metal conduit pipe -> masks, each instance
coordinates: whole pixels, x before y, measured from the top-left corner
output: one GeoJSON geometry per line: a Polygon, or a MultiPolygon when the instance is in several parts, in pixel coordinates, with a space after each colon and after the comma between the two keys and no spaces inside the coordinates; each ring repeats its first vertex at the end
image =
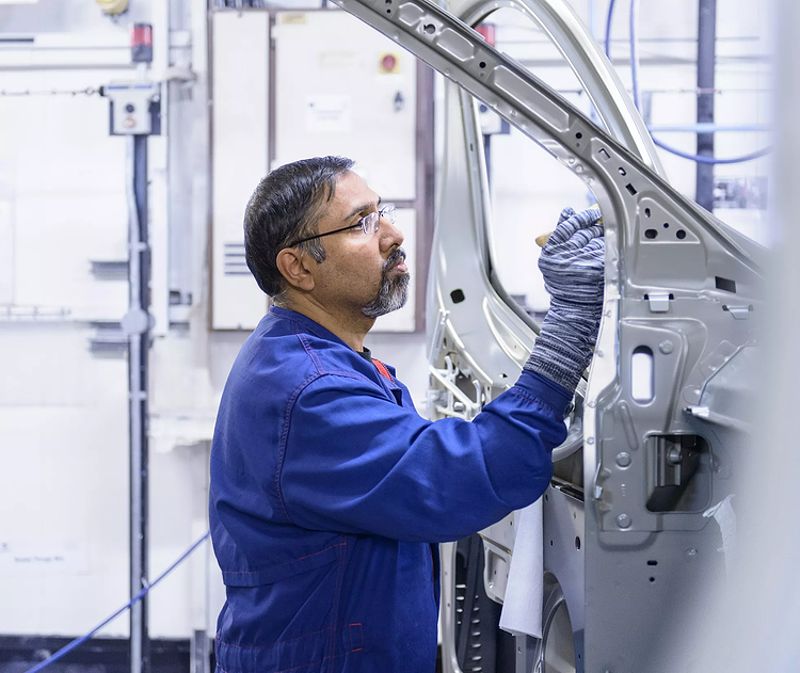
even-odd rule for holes
{"type": "MultiPolygon", "coordinates": [[[[716,23],[717,5],[716,0],[699,0],[698,11],[697,72],[697,89],[713,90],[715,86],[716,36],[716,23]]],[[[696,202],[711,213],[714,205],[714,165],[709,163],[698,163],[696,167],[696,202]]],[[[697,97],[697,110],[696,119],[698,124],[714,124],[714,95],[710,93],[699,93],[697,97]]],[[[696,154],[703,157],[714,158],[714,134],[710,132],[698,132],[696,139],[696,154]]]]}
{"type": "MultiPolygon", "coordinates": [[[[150,316],[148,311],[150,303],[149,285],[150,271],[149,236],[147,221],[147,135],[134,135],[129,140],[129,168],[128,191],[129,219],[129,308],[122,322],[123,331],[128,335],[130,492],[129,568],[130,576],[130,596],[134,597],[147,586],[148,498],[148,446],[147,423],[149,409],[147,393],[149,360],[150,316]]],[[[130,673],[150,673],[149,642],[146,597],[131,605],[130,618],[130,673]]]]}

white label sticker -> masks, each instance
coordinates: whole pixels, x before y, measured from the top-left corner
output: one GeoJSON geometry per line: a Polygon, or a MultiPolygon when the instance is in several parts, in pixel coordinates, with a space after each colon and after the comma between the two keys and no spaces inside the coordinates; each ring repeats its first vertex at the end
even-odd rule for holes
{"type": "Polygon", "coordinates": [[[88,572],[88,553],[82,546],[74,542],[54,542],[49,545],[43,543],[25,542],[13,542],[9,540],[0,540],[0,572],[5,576],[27,576],[31,573],[37,574],[44,570],[56,574],[82,574],[88,572]]]}
{"type": "Polygon", "coordinates": [[[350,96],[332,95],[309,96],[306,101],[306,130],[315,133],[341,133],[350,132],[352,127],[351,114],[351,100],[350,96]]]}

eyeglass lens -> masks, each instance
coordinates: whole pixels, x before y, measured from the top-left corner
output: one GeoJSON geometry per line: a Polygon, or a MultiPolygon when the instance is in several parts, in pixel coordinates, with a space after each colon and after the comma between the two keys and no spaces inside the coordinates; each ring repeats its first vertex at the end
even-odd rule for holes
{"type": "Polygon", "coordinates": [[[362,229],[365,234],[374,233],[378,231],[381,218],[386,218],[390,223],[394,224],[395,220],[394,218],[395,208],[394,204],[388,204],[377,211],[373,211],[362,218],[361,223],[362,229]]]}

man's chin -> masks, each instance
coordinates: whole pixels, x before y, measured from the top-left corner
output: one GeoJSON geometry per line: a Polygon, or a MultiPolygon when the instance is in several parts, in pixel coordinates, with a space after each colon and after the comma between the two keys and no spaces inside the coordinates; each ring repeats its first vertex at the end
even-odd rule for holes
{"type": "Polygon", "coordinates": [[[396,277],[390,281],[388,291],[383,288],[378,297],[362,309],[363,314],[372,318],[376,318],[401,308],[407,303],[408,287],[411,275],[407,272],[398,271],[396,277]]]}

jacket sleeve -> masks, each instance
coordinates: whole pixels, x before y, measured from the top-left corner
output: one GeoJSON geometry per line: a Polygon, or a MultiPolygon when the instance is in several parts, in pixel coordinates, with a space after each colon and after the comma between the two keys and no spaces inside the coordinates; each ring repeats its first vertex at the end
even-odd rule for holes
{"type": "Polygon", "coordinates": [[[564,412],[570,399],[567,391],[534,373],[524,372],[516,384],[489,404],[472,422],[451,418],[432,421],[421,418],[413,408],[400,406],[387,399],[370,381],[341,374],[324,374],[309,384],[297,397],[288,417],[284,448],[279,465],[279,493],[287,518],[300,527],[354,534],[374,534],[405,541],[439,542],[458,539],[488,526],[514,510],[530,504],[545,491],[552,473],[551,450],[565,439],[564,412]]]}

